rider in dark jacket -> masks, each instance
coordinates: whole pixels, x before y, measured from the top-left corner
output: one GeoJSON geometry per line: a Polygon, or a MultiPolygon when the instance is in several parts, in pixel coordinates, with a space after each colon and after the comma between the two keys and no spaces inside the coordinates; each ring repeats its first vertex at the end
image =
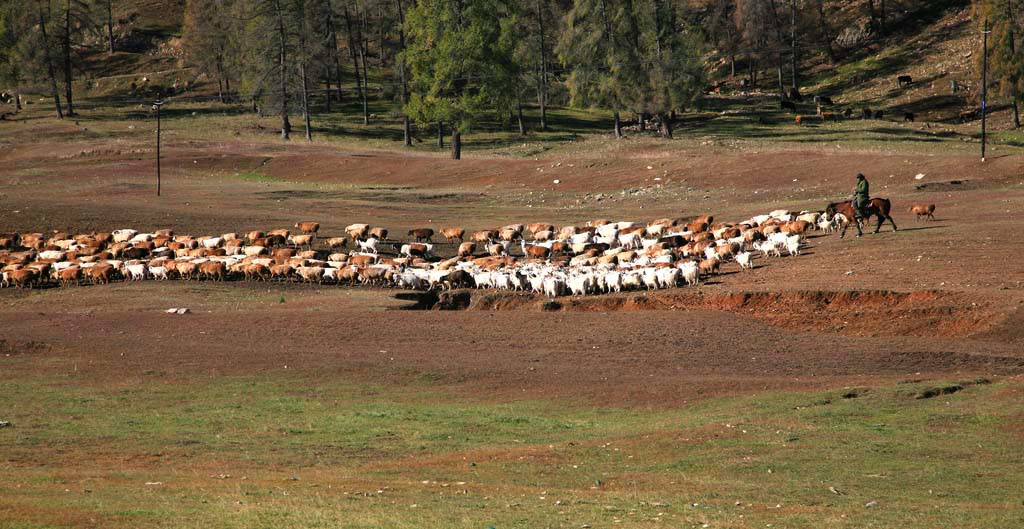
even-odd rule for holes
{"type": "Polygon", "coordinates": [[[857,184],[854,189],[854,195],[853,206],[856,216],[861,219],[866,218],[867,214],[866,209],[870,200],[869,196],[869,183],[863,173],[857,173],[857,184]]]}

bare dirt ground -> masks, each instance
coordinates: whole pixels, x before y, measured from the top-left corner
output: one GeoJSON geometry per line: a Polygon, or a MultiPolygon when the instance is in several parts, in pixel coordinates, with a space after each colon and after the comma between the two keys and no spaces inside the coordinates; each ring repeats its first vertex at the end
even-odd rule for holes
{"type": "Polygon", "coordinates": [[[148,229],[165,228],[198,234],[290,226],[299,219],[320,221],[329,236],[350,222],[371,222],[400,235],[413,226],[485,228],[516,221],[582,222],[599,217],[637,219],[704,214],[735,221],[777,208],[816,209],[847,195],[857,170],[870,176],[874,195],[892,198],[899,230],[857,239],[817,235],[803,257],[761,261],[753,272],[732,270],[698,289],[563,302],[561,312],[544,312],[538,299],[491,299],[474,292],[477,310],[460,312],[390,311],[406,302],[391,298],[396,292],[233,283],[220,285],[153,284],[0,292],[0,327],[6,348],[45,356],[54,361],[16,364],[14,370],[64,370],[71,366],[95,381],[154,373],[173,378],[203,373],[298,370],[316,378],[345,374],[377,379],[430,376],[492,398],[557,396],[611,404],[666,405],[702,396],[777,388],[814,388],[956,374],[1011,375],[1024,371],[1021,336],[1022,247],[1011,221],[1024,206],[1022,156],[1001,154],[982,164],[970,153],[929,151],[901,154],[875,149],[771,147],[745,150],[693,145],[673,149],[648,139],[575,147],[535,160],[476,155],[457,163],[439,157],[379,151],[356,152],[274,142],[210,142],[172,138],[165,148],[163,197],[153,197],[151,154],[142,142],[87,139],[65,124],[36,128],[34,139],[18,135],[0,155],[0,231],[148,229]],[[919,224],[905,209],[917,201],[937,203],[937,221],[919,224]],[[170,306],[189,306],[195,313],[180,318],[162,313],[170,306]],[[68,140],[44,146],[35,140],[50,133],[68,140]]]}

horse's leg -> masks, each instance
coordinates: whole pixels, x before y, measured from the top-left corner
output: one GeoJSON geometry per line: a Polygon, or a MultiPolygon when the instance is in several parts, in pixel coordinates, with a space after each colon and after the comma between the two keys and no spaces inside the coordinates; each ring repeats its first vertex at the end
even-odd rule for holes
{"type": "Polygon", "coordinates": [[[877,215],[878,221],[875,229],[873,233],[874,234],[875,234],[879,233],[882,225],[886,217],[886,215],[879,210],[879,211],[877,215]]]}
{"type": "MultiPolygon", "coordinates": [[[[887,215],[887,218],[892,226],[893,226],[893,230],[894,232],[898,231],[898,229],[892,217],[887,215]]],[[[880,219],[879,226],[880,227],[882,223],[880,219]]]]}

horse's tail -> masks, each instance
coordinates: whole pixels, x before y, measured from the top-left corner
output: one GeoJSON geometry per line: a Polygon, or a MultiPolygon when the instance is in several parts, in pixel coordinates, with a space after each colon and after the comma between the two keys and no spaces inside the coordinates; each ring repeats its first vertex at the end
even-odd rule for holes
{"type": "Polygon", "coordinates": [[[891,208],[891,202],[887,199],[879,198],[875,200],[877,200],[879,204],[879,210],[883,215],[885,217],[889,217],[890,212],[891,208]]]}

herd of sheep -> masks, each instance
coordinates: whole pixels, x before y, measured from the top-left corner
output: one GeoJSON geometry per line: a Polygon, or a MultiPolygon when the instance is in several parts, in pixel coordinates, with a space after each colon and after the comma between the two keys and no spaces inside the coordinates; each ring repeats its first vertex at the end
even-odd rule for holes
{"type": "Polygon", "coordinates": [[[346,236],[318,239],[319,223],[297,222],[295,229],[195,237],[164,230],[148,233],[125,228],[108,233],[0,234],[0,287],[22,287],[108,283],[115,280],[202,280],[293,281],[340,284],[361,284],[416,289],[485,288],[531,291],[549,296],[598,294],[633,289],[658,289],[697,284],[703,277],[718,273],[723,265],[734,262],[741,268],[754,268],[755,259],[799,254],[810,230],[834,231],[847,219],[814,212],[792,213],[780,210],[735,223],[715,222],[712,216],[684,219],[660,219],[645,223],[604,220],[557,228],[550,224],[516,224],[468,234],[461,228],[447,228],[439,233],[456,253],[444,258],[435,249],[433,228],[409,230],[407,242],[388,239],[388,230],[355,223],[345,228],[346,236]]]}

